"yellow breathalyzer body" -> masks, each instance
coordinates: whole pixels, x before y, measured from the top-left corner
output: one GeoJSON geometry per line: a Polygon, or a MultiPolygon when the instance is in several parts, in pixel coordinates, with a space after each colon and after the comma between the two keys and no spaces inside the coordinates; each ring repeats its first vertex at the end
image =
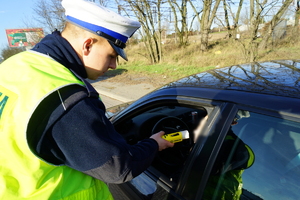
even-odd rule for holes
{"type": "Polygon", "coordinates": [[[168,134],[163,135],[162,138],[170,142],[175,143],[183,141],[183,139],[188,139],[189,137],[189,132],[186,130],[182,131],[180,131],[168,134]]]}

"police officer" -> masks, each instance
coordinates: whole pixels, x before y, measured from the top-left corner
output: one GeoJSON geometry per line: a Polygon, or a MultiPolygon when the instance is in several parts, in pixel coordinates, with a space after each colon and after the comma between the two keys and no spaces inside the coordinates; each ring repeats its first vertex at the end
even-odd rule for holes
{"type": "Polygon", "coordinates": [[[63,0],[62,4],[65,9],[67,22],[65,28],[62,32],[56,31],[46,37],[31,50],[17,54],[4,62],[0,66],[0,150],[0,199],[102,199],[113,199],[105,183],[120,183],[130,180],[145,170],[150,164],[158,151],[174,146],[173,144],[161,138],[164,132],[160,132],[134,145],[128,145],[124,139],[115,131],[113,126],[105,116],[105,108],[94,88],[84,79],[88,78],[94,80],[105,73],[109,69],[115,69],[117,56],[127,59],[124,49],[128,38],[140,27],[140,23],[121,16],[94,3],[82,0],[63,0]]]}

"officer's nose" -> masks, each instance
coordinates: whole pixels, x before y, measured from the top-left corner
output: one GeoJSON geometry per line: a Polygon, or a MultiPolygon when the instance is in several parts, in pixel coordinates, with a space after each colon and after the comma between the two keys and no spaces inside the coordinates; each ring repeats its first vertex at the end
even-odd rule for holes
{"type": "Polygon", "coordinates": [[[109,65],[109,68],[114,69],[118,68],[117,67],[117,61],[116,63],[117,59],[118,58],[113,58],[115,59],[111,59],[111,61],[109,65]]]}

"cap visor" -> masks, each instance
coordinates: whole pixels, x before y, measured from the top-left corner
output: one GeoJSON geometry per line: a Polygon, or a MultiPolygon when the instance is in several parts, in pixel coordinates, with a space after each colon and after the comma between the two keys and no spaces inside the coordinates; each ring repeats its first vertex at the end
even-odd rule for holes
{"type": "Polygon", "coordinates": [[[116,53],[124,59],[124,60],[128,61],[127,57],[123,49],[119,47],[118,47],[112,43],[112,42],[108,40],[108,41],[116,52],[118,52],[116,53]]]}

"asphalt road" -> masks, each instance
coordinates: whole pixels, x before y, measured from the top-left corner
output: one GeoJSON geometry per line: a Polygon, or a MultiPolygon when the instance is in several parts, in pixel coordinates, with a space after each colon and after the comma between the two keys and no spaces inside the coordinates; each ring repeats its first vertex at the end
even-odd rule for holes
{"type": "Polygon", "coordinates": [[[129,102],[136,100],[152,91],[156,89],[156,87],[152,86],[153,85],[143,83],[137,84],[131,85],[133,84],[126,84],[118,82],[111,82],[105,81],[100,79],[100,80],[95,81],[91,82],[93,86],[98,92],[99,93],[102,100],[106,107],[107,108],[113,107],[113,106],[129,102]]]}

